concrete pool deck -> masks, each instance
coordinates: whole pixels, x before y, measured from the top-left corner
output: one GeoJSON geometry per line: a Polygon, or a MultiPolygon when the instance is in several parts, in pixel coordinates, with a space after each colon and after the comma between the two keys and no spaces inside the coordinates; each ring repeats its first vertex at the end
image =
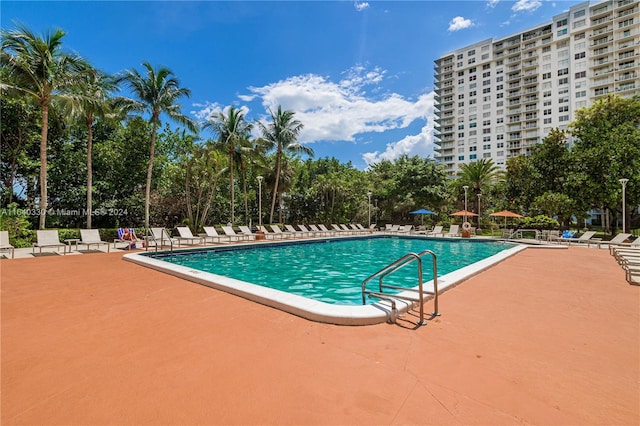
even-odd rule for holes
{"type": "Polygon", "coordinates": [[[1,423],[86,425],[107,424],[251,424],[452,424],[638,425],[640,421],[640,287],[627,284],[622,270],[606,250],[571,246],[565,250],[528,249],[450,289],[439,298],[442,316],[415,330],[416,315],[410,314],[395,325],[383,324],[359,327],[334,326],[315,322],[121,260],[123,253],[0,260],[2,324],[1,369],[1,423]]]}

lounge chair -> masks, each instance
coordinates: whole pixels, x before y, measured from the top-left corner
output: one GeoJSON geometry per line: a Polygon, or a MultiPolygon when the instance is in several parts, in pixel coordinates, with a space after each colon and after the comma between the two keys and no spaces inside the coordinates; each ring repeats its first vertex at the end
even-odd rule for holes
{"type": "Polygon", "coordinates": [[[631,233],[620,233],[615,236],[615,237],[608,241],[598,241],[597,244],[598,250],[603,245],[605,245],[611,247],[611,245],[620,245],[625,243],[625,241],[631,237],[631,233]]]}
{"type": "Polygon", "coordinates": [[[291,225],[286,224],[288,225],[284,225],[286,230],[295,236],[302,237],[300,238],[311,236],[311,232],[307,231],[297,230],[291,225]]]}
{"type": "Polygon", "coordinates": [[[215,227],[211,226],[203,226],[204,234],[199,234],[200,237],[203,238],[203,242],[206,243],[210,238],[212,243],[221,243],[230,242],[230,238],[224,235],[219,235],[215,227]],[[225,241],[221,241],[224,239],[225,241]]]}
{"type": "Polygon", "coordinates": [[[434,228],[426,233],[426,235],[431,236],[444,235],[443,228],[443,226],[439,225],[438,226],[434,226],[434,228]]]}
{"type": "Polygon", "coordinates": [[[174,243],[179,247],[180,245],[180,240],[176,238],[171,237],[167,230],[163,227],[153,227],[149,229],[150,235],[147,236],[147,249],[152,242],[156,247],[169,246],[173,248],[174,243]]]}
{"type": "Polygon", "coordinates": [[[202,244],[202,237],[198,236],[194,236],[190,228],[188,227],[176,227],[179,234],[177,238],[180,242],[184,242],[188,244],[202,244]]]}
{"type": "Polygon", "coordinates": [[[399,231],[400,227],[400,225],[392,225],[389,227],[385,228],[385,233],[396,233],[399,231]]]}
{"type": "Polygon", "coordinates": [[[397,233],[407,234],[411,233],[412,229],[413,229],[413,225],[403,225],[405,226],[401,226],[397,233]]]}
{"type": "Polygon", "coordinates": [[[550,235],[549,237],[549,241],[560,242],[565,242],[570,240],[575,239],[575,235],[577,234],[577,231],[575,231],[567,229],[568,230],[564,230],[560,236],[554,236],[550,235]]]}
{"type": "Polygon", "coordinates": [[[318,226],[314,224],[310,224],[309,227],[310,230],[315,232],[317,234],[315,235],[322,236],[332,235],[335,234],[331,231],[327,229],[328,230],[323,230],[318,227],[318,226]]]}
{"type": "Polygon", "coordinates": [[[314,237],[317,235],[318,235],[319,231],[312,230],[307,228],[305,225],[299,224],[298,227],[301,231],[307,233],[309,236],[314,237]]]}
{"type": "Polygon", "coordinates": [[[265,239],[273,239],[271,240],[277,239],[281,239],[285,236],[284,235],[283,233],[276,233],[268,231],[266,227],[264,226],[258,226],[258,229],[264,233],[265,237],[265,239]]]}
{"type": "Polygon", "coordinates": [[[273,224],[271,225],[270,225],[274,233],[279,234],[281,234],[283,238],[290,238],[295,237],[295,235],[288,231],[282,231],[278,225],[273,224]]]}
{"type": "Polygon", "coordinates": [[[579,237],[577,238],[562,238],[556,239],[556,241],[560,241],[562,243],[566,243],[570,245],[572,242],[575,243],[588,243],[593,238],[596,233],[596,231],[587,231],[579,237]]]}
{"type": "Polygon", "coordinates": [[[457,225],[451,225],[448,232],[443,235],[444,236],[458,236],[459,232],[459,225],[455,224],[457,225]]]}
{"type": "Polygon", "coordinates": [[[248,226],[239,226],[240,231],[242,235],[244,235],[247,240],[255,240],[256,238],[255,234],[254,234],[248,226]]]}
{"type": "Polygon", "coordinates": [[[344,229],[340,226],[337,224],[331,224],[331,227],[335,230],[337,234],[341,234],[343,235],[348,234],[346,235],[350,235],[353,233],[348,229],[344,229]]]}
{"type": "Polygon", "coordinates": [[[126,245],[125,249],[127,250],[136,248],[138,242],[144,247],[144,242],[140,239],[137,236],[134,228],[119,228],[117,231],[118,238],[114,239],[113,243],[115,249],[117,243],[125,243],[126,245]]]}
{"type": "Polygon", "coordinates": [[[362,228],[362,229],[355,224],[349,224],[350,229],[355,233],[353,234],[364,234],[369,233],[368,230],[363,227],[362,228]]]}
{"type": "Polygon", "coordinates": [[[232,226],[223,226],[222,229],[225,235],[229,237],[231,241],[235,241],[248,240],[249,237],[245,235],[241,234],[237,234],[234,230],[232,226]]]}
{"type": "Polygon", "coordinates": [[[338,231],[328,229],[324,224],[319,224],[317,225],[320,230],[325,233],[328,234],[333,235],[331,236],[337,235],[338,231]]]}
{"type": "Polygon", "coordinates": [[[636,239],[630,243],[624,242],[619,243],[610,245],[609,248],[610,252],[617,250],[623,251],[624,250],[630,250],[634,252],[640,251],[640,237],[636,237],[636,239]]]}
{"type": "Polygon", "coordinates": [[[58,230],[37,230],[37,242],[33,244],[33,253],[35,253],[35,248],[38,247],[39,249],[39,253],[42,253],[42,248],[55,247],[63,247],[63,255],[67,254],[66,253],[66,249],[67,245],[61,242],[60,242],[58,230]]]}
{"type": "Polygon", "coordinates": [[[11,258],[14,258],[14,253],[15,247],[10,244],[8,231],[4,230],[6,231],[0,231],[0,251],[7,250],[9,250],[11,254],[11,258]]]}
{"type": "Polygon", "coordinates": [[[104,243],[107,247],[107,252],[111,251],[110,250],[110,242],[102,241],[99,232],[99,230],[95,229],[81,229],[80,232],[81,237],[80,241],[78,241],[77,245],[86,245],[88,251],[92,245],[96,245],[98,247],[104,243]]]}

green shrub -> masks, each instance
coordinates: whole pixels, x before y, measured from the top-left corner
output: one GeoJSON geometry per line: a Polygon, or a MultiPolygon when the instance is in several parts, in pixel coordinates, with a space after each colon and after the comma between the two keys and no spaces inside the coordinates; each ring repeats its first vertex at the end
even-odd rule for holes
{"type": "Polygon", "coordinates": [[[548,216],[542,215],[537,215],[539,216],[527,217],[521,218],[518,224],[519,229],[520,228],[534,229],[543,230],[558,229],[559,225],[558,221],[548,216]]]}

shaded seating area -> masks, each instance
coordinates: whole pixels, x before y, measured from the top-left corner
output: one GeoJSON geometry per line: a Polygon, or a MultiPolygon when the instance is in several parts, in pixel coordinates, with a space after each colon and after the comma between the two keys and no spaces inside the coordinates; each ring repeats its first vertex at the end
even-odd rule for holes
{"type": "Polygon", "coordinates": [[[60,241],[59,234],[58,230],[37,230],[37,242],[33,244],[32,250],[35,255],[35,247],[39,248],[39,254],[41,254],[43,248],[56,248],[56,253],[58,252],[58,248],[61,247],[63,248],[63,255],[67,254],[66,253],[66,245],[60,241]]]}
{"type": "Polygon", "coordinates": [[[102,240],[98,229],[81,229],[80,232],[81,237],[77,244],[86,246],[88,251],[94,245],[98,247],[103,244],[107,246],[107,252],[111,251],[110,250],[110,243],[102,240]]]}

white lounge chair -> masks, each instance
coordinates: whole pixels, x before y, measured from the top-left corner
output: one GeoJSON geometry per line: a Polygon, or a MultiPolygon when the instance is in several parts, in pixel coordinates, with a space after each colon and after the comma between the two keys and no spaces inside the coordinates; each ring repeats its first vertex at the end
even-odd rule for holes
{"type": "Polygon", "coordinates": [[[458,236],[459,232],[459,225],[455,224],[457,225],[451,225],[448,232],[443,235],[445,236],[458,236]]]}
{"type": "Polygon", "coordinates": [[[329,230],[321,230],[318,226],[314,224],[310,224],[309,227],[310,230],[314,232],[316,236],[324,236],[333,235],[333,233],[329,230]]]}
{"type": "Polygon", "coordinates": [[[554,240],[554,241],[558,241],[562,243],[566,243],[569,245],[572,243],[589,243],[589,239],[590,241],[596,233],[596,231],[587,231],[579,237],[575,238],[559,238],[554,240]]]}
{"type": "Polygon", "coordinates": [[[302,238],[310,236],[312,234],[308,231],[297,230],[291,225],[286,224],[288,225],[284,225],[286,230],[296,237],[298,237],[302,238]]]}
{"type": "Polygon", "coordinates": [[[237,234],[234,230],[232,226],[223,226],[222,229],[225,235],[229,237],[231,241],[237,241],[246,240],[249,238],[246,236],[241,234],[237,234]]]}
{"type": "Polygon", "coordinates": [[[37,230],[37,242],[33,244],[33,253],[35,253],[35,248],[38,247],[39,249],[39,253],[42,253],[42,248],[55,247],[63,247],[63,255],[67,254],[66,253],[66,244],[60,242],[58,230],[37,230]]]}
{"type": "Polygon", "coordinates": [[[283,233],[276,233],[268,231],[266,227],[264,226],[258,226],[258,229],[264,233],[265,237],[265,239],[270,239],[274,240],[277,239],[281,239],[285,236],[284,235],[283,233]]]}
{"type": "Polygon", "coordinates": [[[318,224],[317,227],[324,233],[333,236],[337,234],[337,231],[333,230],[329,230],[324,224],[318,224]]]}
{"type": "Polygon", "coordinates": [[[213,226],[206,226],[202,228],[205,231],[204,234],[199,234],[199,236],[203,238],[203,242],[206,243],[210,239],[212,243],[226,243],[230,242],[230,238],[224,235],[219,235],[215,227],[213,226]]]}
{"type": "Polygon", "coordinates": [[[301,231],[308,234],[308,236],[316,237],[319,233],[319,231],[312,230],[307,228],[305,225],[299,224],[298,227],[301,231]]]}
{"type": "Polygon", "coordinates": [[[176,238],[171,237],[167,230],[163,227],[153,227],[149,229],[150,234],[147,238],[147,250],[151,243],[158,247],[167,246],[171,246],[172,248],[175,243],[179,248],[180,244],[180,240],[176,238]]]}
{"type": "Polygon", "coordinates": [[[614,245],[620,245],[625,243],[625,241],[631,237],[631,233],[620,233],[615,236],[615,237],[608,241],[599,241],[597,242],[597,246],[599,249],[603,245],[609,246],[614,245]]]}
{"type": "Polygon", "coordinates": [[[176,227],[179,234],[177,238],[180,242],[184,242],[188,244],[202,244],[202,237],[198,236],[194,236],[190,228],[188,227],[176,227]]]}
{"type": "Polygon", "coordinates": [[[277,225],[271,224],[273,225],[270,225],[274,233],[279,234],[280,234],[284,237],[282,238],[288,238],[295,237],[295,235],[288,231],[282,231],[278,225],[277,225]]]}
{"type": "Polygon", "coordinates": [[[413,228],[413,225],[403,225],[405,226],[401,226],[397,233],[408,234],[410,233],[413,228]]]}
{"type": "Polygon", "coordinates": [[[15,247],[10,244],[8,231],[4,230],[6,231],[0,231],[0,251],[6,250],[10,251],[11,255],[11,258],[14,258],[14,253],[15,247]]]}
{"type": "Polygon", "coordinates": [[[79,240],[78,245],[86,245],[88,251],[92,245],[96,245],[98,247],[104,243],[107,247],[107,252],[110,252],[110,242],[102,241],[99,232],[99,230],[95,229],[81,229],[80,231],[81,237],[80,242],[79,240]]]}
{"type": "Polygon", "coordinates": [[[242,235],[244,235],[247,240],[255,240],[255,235],[248,226],[239,226],[240,231],[242,235]]]}
{"type": "Polygon", "coordinates": [[[443,228],[444,227],[440,225],[436,225],[432,230],[426,232],[426,235],[431,236],[444,235],[443,228]]]}

